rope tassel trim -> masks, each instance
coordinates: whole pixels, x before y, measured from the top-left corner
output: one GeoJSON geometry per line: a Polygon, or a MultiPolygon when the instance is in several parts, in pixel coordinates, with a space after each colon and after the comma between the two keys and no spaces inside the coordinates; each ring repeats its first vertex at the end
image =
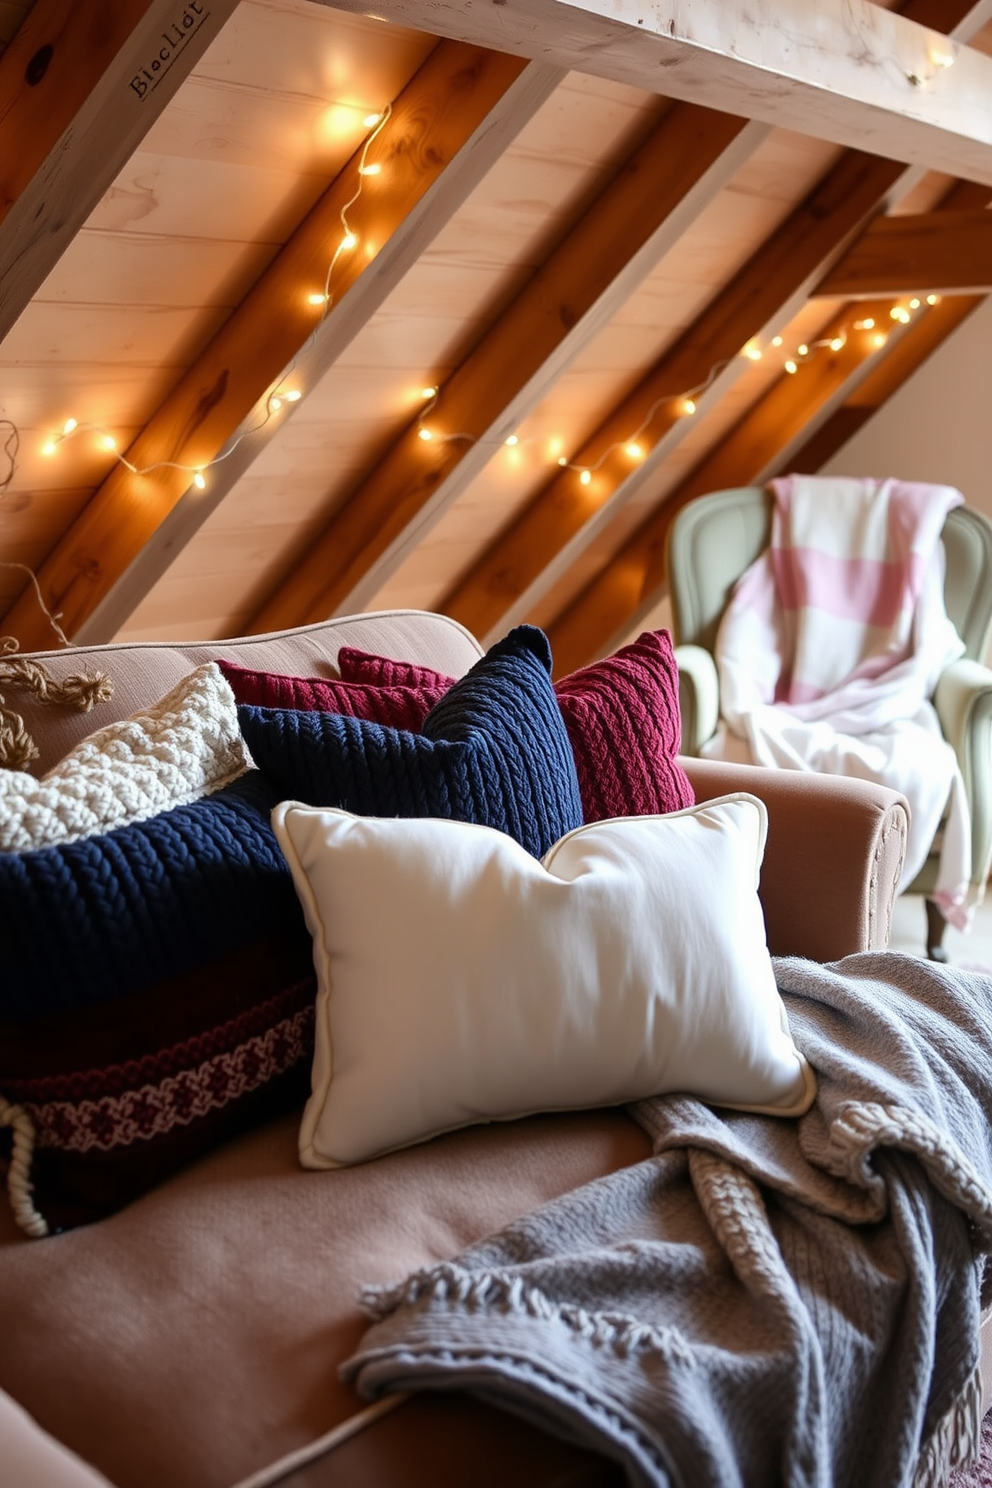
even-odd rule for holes
{"type": "MultiPolygon", "coordinates": [[[[70,675],[61,680],[56,678],[41,664],[28,658],[12,655],[18,648],[16,637],[0,637],[0,686],[30,691],[43,705],[64,705],[80,712],[89,712],[99,703],[109,700],[113,694],[113,681],[104,672],[84,672],[70,675]]],[[[22,717],[8,706],[4,693],[0,691],[0,767],[19,771],[39,755],[38,749],[26,728],[22,717]]]]}
{"type": "Polygon", "coordinates": [[[35,1133],[32,1121],[23,1107],[10,1103],[0,1095],[0,1128],[10,1128],[13,1134],[13,1145],[7,1177],[8,1196],[15,1219],[20,1228],[34,1238],[43,1238],[49,1234],[48,1224],[33,1204],[33,1186],[30,1176],[31,1162],[35,1145],[35,1133]]]}

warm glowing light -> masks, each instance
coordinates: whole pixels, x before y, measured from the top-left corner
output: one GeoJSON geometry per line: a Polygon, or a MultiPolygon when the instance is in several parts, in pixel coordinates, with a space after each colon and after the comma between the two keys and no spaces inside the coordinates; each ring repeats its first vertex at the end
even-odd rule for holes
{"type": "Polygon", "coordinates": [[[909,312],[905,307],[899,306],[895,306],[890,311],[890,318],[904,324],[908,323],[911,318],[909,312]]]}
{"type": "Polygon", "coordinates": [[[48,440],[42,447],[41,451],[42,455],[50,457],[55,454],[57,447],[57,443],[53,440],[48,440]]]}
{"type": "Polygon", "coordinates": [[[875,328],[875,321],[873,317],[868,317],[854,322],[854,328],[858,330],[870,330],[875,328]]]}
{"type": "Polygon", "coordinates": [[[421,390],[421,396],[425,399],[431,399],[437,394],[438,390],[436,386],[424,386],[421,390]]]}
{"type": "Polygon", "coordinates": [[[783,342],[783,338],[781,335],[777,335],[771,339],[771,345],[776,348],[782,347],[783,342]]]}
{"type": "Polygon", "coordinates": [[[785,371],[790,374],[795,374],[798,369],[797,364],[793,359],[788,359],[784,364],[785,371]]]}
{"type": "Polygon", "coordinates": [[[939,46],[932,46],[930,50],[930,60],[933,65],[940,69],[946,69],[954,65],[955,59],[954,53],[945,47],[939,46]]]}
{"type": "Polygon", "coordinates": [[[285,393],[284,396],[286,402],[294,403],[301,400],[303,395],[301,391],[296,388],[285,393]]]}
{"type": "Polygon", "coordinates": [[[104,448],[110,451],[116,451],[117,447],[116,440],[110,435],[103,435],[101,442],[104,448]]]}
{"type": "Polygon", "coordinates": [[[563,455],[558,458],[557,462],[559,466],[563,468],[567,466],[569,462],[566,456],[563,455]]]}
{"type": "Polygon", "coordinates": [[[382,164],[375,162],[373,163],[364,165],[359,168],[359,174],[369,177],[376,176],[380,174],[382,170],[382,164]]]}
{"type": "Polygon", "coordinates": [[[877,349],[885,345],[887,339],[885,333],[881,332],[876,332],[872,338],[872,343],[877,349]]]}
{"type": "Polygon", "coordinates": [[[505,441],[505,444],[510,447],[518,445],[519,439],[517,434],[510,435],[505,441]]]}
{"type": "Polygon", "coordinates": [[[418,432],[418,437],[425,442],[429,441],[433,438],[431,431],[425,428],[421,428],[418,432]]]}
{"type": "Polygon", "coordinates": [[[931,306],[938,304],[941,298],[939,294],[927,294],[926,303],[931,306]]]}
{"type": "Polygon", "coordinates": [[[914,310],[920,308],[921,302],[919,298],[915,297],[909,301],[909,309],[914,310]]]}
{"type": "Polygon", "coordinates": [[[342,249],[347,250],[354,249],[357,245],[358,240],[356,235],[351,232],[347,232],[342,239],[340,245],[342,249]]]}
{"type": "Polygon", "coordinates": [[[307,296],[307,302],[312,306],[324,306],[328,301],[329,297],[327,293],[312,293],[307,296]]]}
{"type": "Polygon", "coordinates": [[[836,352],[841,350],[846,343],[846,338],[842,336],[837,336],[832,339],[829,344],[832,351],[836,352]]]}
{"type": "Polygon", "coordinates": [[[202,470],[197,470],[194,474],[193,479],[193,483],[196,488],[203,491],[206,487],[206,482],[204,474],[202,470]]]}
{"type": "Polygon", "coordinates": [[[368,128],[372,128],[381,121],[381,114],[375,113],[370,113],[363,118],[363,125],[368,128]]]}
{"type": "Polygon", "coordinates": [[[63,427],[63,436],[69,436],[75,431],[78,426],[77,420],[70,417],[65,423],[63,427]]]}
{"type": "Polygon", "coordinates": [[[635,460],[639,460],[643,458],[644,452],[641,446],[635,442],[630,442],[625,447],[625,452],[630,459],[635,460]]]}
{"type": "Polygon", "coordinates": [[[591,472],[588,470],[583,470],[580,474],[580,483],[586,486],[591,483],[591,472]]]}
{"type": "Polygon", "coordinates": [[[691,398],[684,398],[682,405],[682,411],[684,415],[689,416],[695,414],[697,406],[695,401],[691,398]]]}
{"type": "Polygon", "coordinates": [[[269,400],[269,407],[271,411],[278,411],[282,405],[282,399],[277,396],[272,396],[269,400]]]}
{"type": "Polygon", "coordinates": [[[798,346],[797,350],[797,354],[802,357],[808,356],[809,348],[807,344],[803,343],[798,346]]]}
{"type": "Polygon", "coordinates": [[[752,342],[747,344],[743,349],[743,355],[748,359],[756,362],[761,359],[762,355],[761,348],[752,342]]]}

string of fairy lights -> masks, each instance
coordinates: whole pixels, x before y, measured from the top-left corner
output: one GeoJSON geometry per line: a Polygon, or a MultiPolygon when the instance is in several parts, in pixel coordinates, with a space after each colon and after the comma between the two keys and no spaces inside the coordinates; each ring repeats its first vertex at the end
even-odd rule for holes
{"type": "MultiPolygon", "coordinates": [[[[206,491],[208,471],[231,457],[242,441],[266,426],[285,407],[298,403],[305,395],[293,375],[297,364],[312,342],[334,302],[333,279],[341,257],[358,249],[361,242],[348,216],[361,197],[367,180],[383,174],[384,162],[368,158],[393,112],[389,103],[382,111],[363,116],[363,126],[369,130],[358,156],[355,189],[339,211],[341,233],[330,256],[322,285],[306,293],[306,302],[319,314],[306,342],[261,402],[257,418],[241,430],[215,457],[196,465],[165,459],[141,466],[122,453],[113,432],[102,424],[68,417],[40,448],[43,455],[52,458],[66,442],[88,432],[131,475],[145,477],[163,469],[188,473],[193,490],[206,491]]],[[[668,407],[677,418],[693,417],[703,396],[735,357],[716,362],[698,385],[656,398],[634,430],[606,446],[592,463],[581,463],[560,452],[562,441],[549,441],[550,456],[561,470],[573,472],[582,486],[589,486],[602,467],[621,449],[632,464],[643,461],[650,452],[650,430],[662,407],[668,407]]],[[[870,316],[852,319],[849,325],[824,338],[803,342],[786,352],[782,335],[773,335],[764,348],[755,338],[743,347],[738,355],[754,363],[776,353],[786,374],[795,375],[823,349],[840,352],[853,332],[868,335],[871,350],[879,350],[887,341],[887,329],[870,316]]],[[[466,431],[444,431],[432,418],[442,397],[443,386],[434,383],[419,390],[422,403],[415,421],[417,437],[426,444],[459,441],[513,449],[523,442],[516,432],[499,441],[484,440],[466,431]]],[[[0,472],[0,500],[9,489],[18,467],[20,433],[13,420],[0,418],[5,471],[0,472]]],[[[928,86],[941,71],[953,65],[954,55],[942,37],[929,46],[930,71],[905,74],[913,86],[928,86]]],[[[924,304],[934,306],[941,297],[931,294],[894,303],[888,314],[893,322],[907,325],[924,304]]],[[[35,571],[25,564],[0,559],[0,567],[20,569],[30,576],[39,604],[63,644],[69,644],[58,623],[59,616],[46,607],[35,571]]]]}

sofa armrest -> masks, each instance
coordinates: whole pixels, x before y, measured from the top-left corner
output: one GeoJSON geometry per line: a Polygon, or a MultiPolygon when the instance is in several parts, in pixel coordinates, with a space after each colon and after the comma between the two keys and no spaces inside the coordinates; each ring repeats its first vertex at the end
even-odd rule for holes
{"type": "Polygon", "coordinates": [[[987,880],[992,862],[992,785],[989,778],[989,767],[992,762],[992,670],[977,662],[962,658],[945,669],[938,683],[933,701],[944,736],[954,748],[962,775],[971,815],[972,849],[972,883],[982,884],[987,880]]]}
{"type": "Polygon", "coordinates": [[[719,688],[716,664],[709,652],[697,645],[688,644],[675,647],[674,654],[679,671],[679,697],[682,729],[681,742],[682,753],[695,756],[716,730],[719,719],[719,688]]]}
{"type": "Polygon", "coordinates": [[[909,817],[909,806],[902,795],[883,786],[851,778],[679,757],[699,801],[745,789],[763,800],[768,810],[769,828],[759,890],[765,916],[769,948],[773,955],[798,955],[818,961],[832,961],[854,952],[886,948],[890,935],[892,910],[904,858],[909,817]]]}

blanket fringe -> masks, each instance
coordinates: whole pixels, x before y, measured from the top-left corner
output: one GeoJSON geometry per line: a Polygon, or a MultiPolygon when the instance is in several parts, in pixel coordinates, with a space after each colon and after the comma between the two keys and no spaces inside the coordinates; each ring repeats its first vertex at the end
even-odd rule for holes
{"type": "Polygon", "coordinates": [[[977,1363],[957,1400],[945,1414],[936,1427],[918,1460],[912,1488],[945,1488],[948,1472],[953,1469],[973,1466],[980,1457],[982,1418],[982,1384],[980,1367],[977,1363]]]}
{"type": "Polygon", "coordinates": [[[33,1238],[43,1238],[49,1234],[48,1224],[33,1204],[33,1186],[30,1176],[31,1161],[35,1144],[35,1133],[33,1124],[25,1108],[7,1101],[0,1095],[0,1128],[11,1128],[13,1135],[13,1148],[8,1168],[7,1181],[8,1195],[15,1220],[20,1228],[33,1238]]]}
{"type": "Polygon", "coordinates": [[[556,1320],[595,1346],[609,1346],[621,1357],[650,1352],[691,1367],[696,1362],[683,1337],[673,1328],[660,1329],[623,1314],[589,1312],[571,1304],[556,1303],[536,1287],[526,1285],[522,1277],[495,1271],[472,1272],[446,1261],[414,1273],[404,1281],[390,1285],[367,1285],[360,1290],[359,1300],[364,1310],[379,1323],[402,1306],[413,1306],[422,1300],[442,1302],[473,1310],[483,1308],[556,1320]]]}

